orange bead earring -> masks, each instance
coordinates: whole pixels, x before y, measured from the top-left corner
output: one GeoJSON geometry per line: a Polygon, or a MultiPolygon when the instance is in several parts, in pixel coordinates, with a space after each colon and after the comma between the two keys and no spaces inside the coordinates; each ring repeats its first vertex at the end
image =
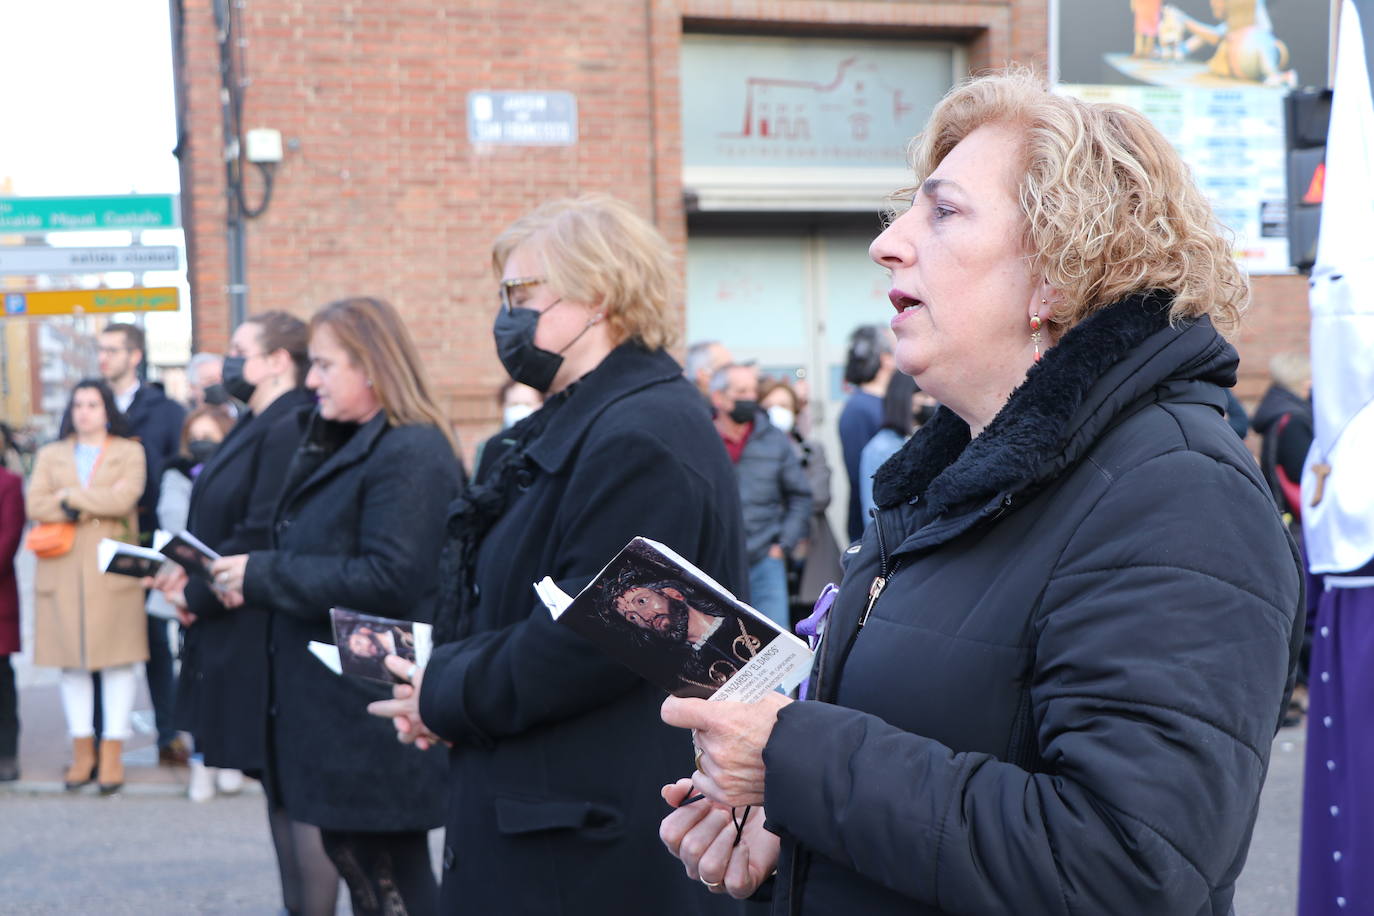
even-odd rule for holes
{"type": "MultiPolygon", "coordinates": [[[[1037,363],[1041,357],[1040,345],[1042,338],[1042,322],[1038,311],[1030,320],[1031,334],[1031,340],[1034,347],[1034,358],[1037,363]]],[[[1042,299],[1042,304],[1046,301],[1042,299]]]]}

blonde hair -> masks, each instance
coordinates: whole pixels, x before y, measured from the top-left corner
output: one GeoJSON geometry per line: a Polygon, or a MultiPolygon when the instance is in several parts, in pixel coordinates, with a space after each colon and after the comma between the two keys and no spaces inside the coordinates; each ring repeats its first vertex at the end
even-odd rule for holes
{"type": "Polygon", "coordinates": [[[1295,393],[1303,395],[1312,377],[1310,361],[1306,354],[1298,352],[1285,352],[1274,355],[1269,362],[1271,379],[1295,393]]]}
{"type": "Polygon", "coordinates": [[[365,372],[391,426],[432,425],[442,432],[456,455],[459,451],[458,443],[446,418],[438,408],[430,393],[430,386],[412,338],[395,308],[385,301],[370,297],[354,297],[330,303],[315,313],[309,322],[312,335],[322,326],[328,327],[347,354],[351,363],[365,372]]]}
{"type": "Polygon", "coordinates": [[[558,295],[603,308],[614,345],[631,338],[651,350],[673,346],[679,330],[670,313],[673,254],[657,229],[623,202],[602,193],[549,201],[509,225],[492,244],[492,263],[499,278],[509,257],[518,246],[531,245],[543,265],[543,279],[558,295]]]}
{"type": "Polygon", "coordinates": [[[1095,311],[1130,294],[1166,289],[1174,295],[1170,321],[1207,315],[1222,333],[1233,333],[1249,300],[1248,282],[1234,260],[1228,236],[1174,148],[1142,114],[1127,106],[1086,102],[1052,93],[1029,70],[1017,69],[969,80],[950,91],[935,109],[925,131],[913,142],[912,161],[919,186],[961,140],[983,125],[1005,125],[1022,131],[1022,161],[1015,193],[1025,218],[1022,243],[1031,254],[1033,271],[1063,295],[1051,321],[1056,332],[1065,331],[1095,311]]]}

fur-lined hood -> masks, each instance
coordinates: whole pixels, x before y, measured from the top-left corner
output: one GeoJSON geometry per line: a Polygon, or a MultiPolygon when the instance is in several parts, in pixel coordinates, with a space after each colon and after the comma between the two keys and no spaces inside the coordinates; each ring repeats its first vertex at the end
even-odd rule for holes
{"type": "Polygon", "coordinates": [[[879,469],[874,478],[874,503],[884,508],[919,499],[932,516],[986,502],[991,498],[1023,491],[1053,477],[1078,460],[1117,418],[1156,388],[1202,384],[1196,397],[1223,412],[1225,400],[1219,388],[1235,385],[1238,355],[1205,318],[1171,326],[1167,316],[1172,297],[1165,293],[1135,295],[1100,310],[1067,332],[1056,346],[1048,350],[977,440],[971,442],[968,424],[944,406],[911,440],[879,469]]]}

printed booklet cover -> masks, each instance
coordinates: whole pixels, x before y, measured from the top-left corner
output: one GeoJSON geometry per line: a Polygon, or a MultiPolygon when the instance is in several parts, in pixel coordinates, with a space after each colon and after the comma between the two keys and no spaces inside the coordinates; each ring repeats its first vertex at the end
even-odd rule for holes
{"type": "Polygon", "coordinates": [[[751,702],[780,687],[790,692],[811,669],[812,654],[805,643],[735,597],[729,591],[665,545],[637,536],[573,599],[547,577],[534,588],[557,621],[568,626],[646,679],[677,696],[751,702]]]}
{"type": "Polygon", "coordinates": [[[336,606],[330,612],[335,638],[335,646],[311,640],[309,650],[336,673],[347,674],[388,684],[405,683],[385,668],[384,660],[387,655],[394,654],[424,667],[428,662],[432,649],[432,625],[425,623],[370,615],[336,606]]]}
{"type": "Polygon", "coordinates": [[[184,530],[175,535],[163,530],[159,530],[154,534],[153,549],[184,568],[188,575],[202,578],[208,582],[212,580],[211,566],[220,556],[217,552],[207,546],[188,531],[184,530]]]}
{"type": "Polygon", "coordinates": [[[102,538],[98,545],[97,552],[98,565],[102,572],[140,578],[154,576],[168,558],[156,550],[108,538],[102,538]]]}

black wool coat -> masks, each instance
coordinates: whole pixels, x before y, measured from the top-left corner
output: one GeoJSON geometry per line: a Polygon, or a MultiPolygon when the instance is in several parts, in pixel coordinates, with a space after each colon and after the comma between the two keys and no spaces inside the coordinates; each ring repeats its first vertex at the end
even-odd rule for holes
{"type": "Polygon", "coordinates": [[[852,553],[813,674],[814,701],[785,706],[765,749],[767,816],[783,840],[774,913],[1226,915],[1246,856],[1272,741],[1293,681],[1303,617],[1301,568],[1256,463],[1222,417],[1224,387],[1234,383],[1237,355],[1205,319],[1170,328],[1157,298],[1138,296],[1091,316],[1051,348],[976,442],[963,422],[944,408],[874,478],[878,517],[852,553]]]}
{"type": "MultiPolygon", "coordinates": [[[[197,619],[185,630],[175,714],[176,727],[194,735],[196,750],[204,755],[207,765],[259,772],[264,768],[268,672],[267,638],[268,612],[250,604],[228,611],[203,580],[192,578],[185,587],[188,609],[197,619]]],[[[270,548],[274,512],[285,481],[286,472],[302,436],[296,413],[313,401],[303,388],[283,393],[259,415],[244,413],[196,479],[191,494],[186,530],[225,557],[270,548]]]]}
{"type": "Polygon", "coordinates": [[[133,434],[143,446],[147,469],[145,490],[138,504],[139,530],[146,535],[158,529],[156,512],[160,491],[162,474],[168,465],[180,453],[180,437],[187,411],[179,404],[167,397],[161,388],[145,381],[141,383],[126,413],[133,434]]]}
{"type": "Polygon", "coordinates": [[[669,355],[630,343],[619,346],[573,389],[529,450],[521,490],[483,540],[477,555],[475,616],[465,638],[437,648],[425,674],[420,698],[422,719],[453,744],[442,892],[443,911],[448,913],[695,914],[734,912],[737,904],[690,881],[657,837],[658,824],[667,811],[659,787],[693,771],[691,734],[662,725],[658,711],[666,694],[618,664],[571,630],[555,623],[533,593],[532,584],[547,575],[573,595],[637,534],[663,541],[733,591],[747,585],[740,506],[733,470],[703,400],[669,355]]]}
{"type": "Polygon", "coordinates": [[[391,722],[367,714],[368,702],[391,697],[386,685],[332,673],[306,649],[310,640],[334,643],[328,609],[337,606],[394,618],[430,620],[446,508],[460,486],[462,469],[442,432],[429,425],[389,426],[384,410],[362,425],[327,422],[311,409],[297,413],[306,427],[275,512],[271,549],[250,551],[245,580],[245,602],[268,611],[267,789],[295,820],[338,831],[417,831],[442,824],[444,806],[443,761],[438,754],[422,754],[398,742],[391,722]]]}

